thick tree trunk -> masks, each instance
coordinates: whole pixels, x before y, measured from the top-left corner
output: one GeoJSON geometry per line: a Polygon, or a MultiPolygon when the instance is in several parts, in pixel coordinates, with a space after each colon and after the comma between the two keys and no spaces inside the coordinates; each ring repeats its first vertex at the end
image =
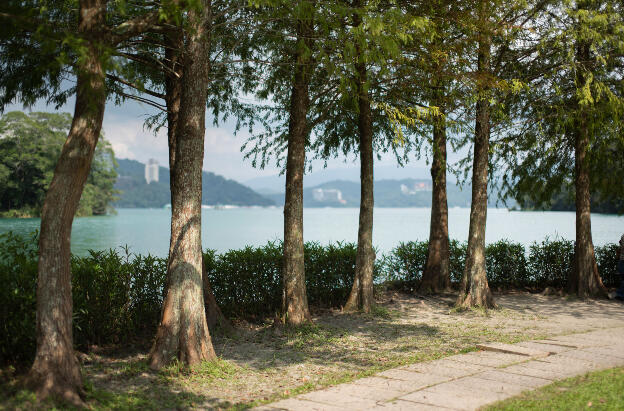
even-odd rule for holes
{"type": "Polygon", "coordinates": [[[374,303],[373,286],[373,274],[375,255],[372,244],[374,198],[373,193],[374,183],[373,166],[374,162],[371,107],[367,87],[367,75],[365,63],[358,63],[356,67],[358,78],[358,122],[359,148],[361,171],[360,175],[361,191],[359,219],[358,240],[354,281],[350,295],[344,309],[349,312],[359,309],[368,313],[374,303]]]}
{"type": "MultiPolygon", "coordinates": [[[[457,306],[472,307],[476,306],[488,308],[492,308],[496,306],[488,284],[486,273],[485,248],[485,238],[487,214],[488,155],[489,149],[490,125],[490,108],[487,96],[483,96],[476,102],[476,114],[474,152],[472,184],[472,200],[470,217],[469,234],[466,259],[460,290],[456,303],[457,306]]],[[[480,77],[478,81],[478,87],[481,93],[487,90],[488,75],[490,71],[490,36],[482,33],[479,39],[478,62],[478,73],[480,77]]],[[[481,15],[485,15],[486,2],[481,2],[481,15]]]]}
{"type": "MultiPolygon", "coordinates": [[[[174,169],[176,156],[177,128],[180,109],[183,82],[182,57],[182,51],[184,47],[183,36],[181,30],[173,30],[167,37],[168,46],[165,52],[165,63],[169,69],[166,80],[166,94],[169,160],[171,203],[174,204],[174,197],[177,192],[174,188],[174,184],[176,180],[174,177],[174,169]]],[[[216,299],[212,291],[209,280],[205,274],[205,267],[202,265],[202,278],[204,299],[207,323],[210,331],[214,331],[217,325],[224,327],[230,327],[230,325],[218,306],[216,299]]],[[[170,249],[170,255],[174,250],[170,249]]]]}
{"type": "MultiPolygon", "coordinates": [[[[590,174],[587,156],[590,143],[589,128],[587,114],[582,104],[577,104],[578,115],[575,124],[575,175],[576,235],[574,268],[568,282],[568,291],[582,298],[593,296],[607,296],[607,289],[603,284],[599,274],[592,240],[590,204],[590,174]]],[[[590,55],[590,45],[582,42],[577,48],[577,60],[583,62],[589,61],[590,55]]],[[[578,87],[583,86],[586,80],[580,69],[577,78],[578,87]]]]}
{"type": "Polygon", "coordinates": [[[73,349],[72,330],[72,305],[70,259],[70,248],[72,223],[89,171],[101,129],[106,100],[105,77],[99,50],[100,31],[104,24],[106,8],[106,0],[82,0],[79,5],[80,11],[79,32],[86,38],[84,58],[78,68],[76,101],[72,125],[58,161],[51,184],[47,191],[42,211],[39,250],[37,293],[37,322],[36,326],[37,348],[35,359],[26,380],[27,384],[36,392],[39,400],[51,395],[60,397],[77,405],[81,405],[82,382],[79,364],[73,349]]]}
{"type": "MultiPolygon", "coordinates": [[[[303,218],[303,178],[305,166],[305,149],[307,137],[307,114],[309,102],[309,65],[308,51],[298,48],[296,58],[294,81],[291,93],[286,172],[285,203],[284,207],[283,282],[283,312],[287,323],[297,325],[310,320],[306,289],[304,263],[303,218]]],[[[299,21],[297,31],[300,36],[310,31],[307,22],[299,21]]]]}
{"type": "MultiPolygon", "coordinates": [[[[432,198],[430,232],[426,261],[419,292],[424,293],[438,293],[450,289],[450,261],[448,227],[448,212],[446,182],[446,162],[447,158],[446,139],[446,128],[443,119],[439,119],[434,122],[433,137],[433,160],[431,168],[432,182],[432,198]]],[[[444,115],[442,108],[440,113],[444,115]]]]}
{"type": "Polygon", "coordinates": [[[172,202],[171,241],[168,268],[167,292],[163,305],[162,318],[150,356],[150,367],[158,369],[177,358],[186,365],[194,365],[202,361],[216,358],[207,324],[204,305],[202,275],[203,258],[201,244],[201,216],[202,172],[204,148],[206,91],[209,73],[209,44],[210,2],[205,0],[201,11],[193,10],[189,12],[190,33],[184,51],[184,79],[181,92],[180,110],[176,132],[175,160],[173,169],[172,202]]]}

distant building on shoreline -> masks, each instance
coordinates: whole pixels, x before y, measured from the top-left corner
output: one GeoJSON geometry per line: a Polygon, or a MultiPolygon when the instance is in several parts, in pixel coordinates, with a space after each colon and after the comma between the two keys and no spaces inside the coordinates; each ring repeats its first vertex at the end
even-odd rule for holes
{"type": "Polygon", "coordinates": [[[151,183],[152,182],[158,182],[159,180],[159,165],[156,159],[149,159],[146,165],[145,166],[145,179],[147,184],[151,183]]]}

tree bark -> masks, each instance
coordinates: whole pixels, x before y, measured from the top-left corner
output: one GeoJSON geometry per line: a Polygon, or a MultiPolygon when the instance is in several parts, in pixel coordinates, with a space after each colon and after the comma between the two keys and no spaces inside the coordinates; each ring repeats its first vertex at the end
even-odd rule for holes
{"type": "MultiPolygon", "coordinates": [[[[588,122],[588,115],[584,105],[577,103],[577,116],[574,133],[575,141],[575,180],[576,232],[575,255],[574,267],[568,282],[568,288],[569,292],[583,298],[599,296],[606,297],[607,291],[600,277],[594,251],[591,228],[590,189],[590,174],[587,156],[590,144],[590,128],[588,122]]],[[[582,43],[577,46],[576,57],[578,62],[588,62],[590,58],[590,43],[582,43]]],[[[577,70],[577,87],[582,87],[586,80],[583,70],[577,70]]]]}
{"type": "MultiPolygon", "coordinates": [[[[174,204],[174,196],[177,192],[174,188],[175,180],[173,171],[175,166],[177,141],[177,129],[180,107],[183,81],[182,56],[181,52],[184,47],[182,31],[181,30],[173,30],[167,35],[166,39],[168,46],[165,52],[165,63],[169,70],[166,74],[167,75],[165,84],[166,90],[166,101],[167,111],[169,163],[170,181],[171,203],[174,204]]],[[[230,327],[230,325],[218,306],[216,299],[212,291],[209,280],[206,275],[205,266],[202,266],[202,278],[204,299],[207,323],[210,331],[213,332],[217,325],[224,327],[230,327]]],[[[170,254],[174,251],[170,249],[170,254]]]]}
{"type": "Polygon", "coordinates": [[[79,4],[79,33],[86,39],[84,55],[78,66],[76,98],[73,121],[54,172],[54,176],[46,194],[42,211],[39,250],[37,290],[37,318],[36,323],[37,349],[34,362],[25,382],[36,392],[39,401],[49,396],[60,397],[76,405],[83,405],[80,396],[83,392],[80,367],[73,349],[72,324],[72,311],[73,307],[71,289],[70,255],[71,231],[73,221],[91,165],[95,149],[100,135],[106,100],[105,75],[100,55],[100,42],[105,21],[106,0],[81,0],[79,4]]]}
{"type": "MultiPolygon", "coordinates": [[[[419,287],[419,292],[424,294],[441,292],[450,289],[450,263],[448,225],[448,211],[446,181],[446,167],[447,155],[445,118],[435,120],[433,131],[433,160],[431,168],[432,182],[432,198],[430,232],[427,255],[421,283],[419,287]]],[[[444,111],[440,102],[434,102],[440,109],[441,115],[444,116],[444,111]]]]}
{"type": "MultiPolygon", "coordinates": [[[[479,35],[478,62],[478,76],[477,85],[479,96],[476,105],[475,137],[472,182],[472,198],[468,242],[466,260],[459,294],[456,302],[456,306],[494,308],[496,304],[489,288],[486,272],[485,249],[485,238],[487,214],[487,205],[488,163],[490,128],[490,107],[487,94],[490,69],[490,54],[491,36],[482,31],[479,35]]],[[[482,1],[480,5],[481,21],[487,12],[487,2],[482,1]]]]}
{"type": "Polygon", "coordinates": [[[162,317],[150,355],[150,368],[159,369],[176,358],[190,366],[216,358],[207,324],[204,304],[202,274],[203,259],[201,243],[201,211],[202,177],[205,125],[205,106],[207,95],[207,85],[210,69],[209,64],[211,4],[209,0],[203,0],[201,10],[191,9],[188,14],[190,28],[183,56],[183,83],[181,93],[179,118],[176,126],[175,159],[173,168],[171,237],[168,270],[167,294],[163,303],[162,317]]]}
{"type": "MultiPolygon", "coordinates": [[[[288,134],[288,151],[287,155],[284,218],[283,271],[283,313],[288,324],[297,325],[310,320],[306,289],[304,260],[303,221],[303,180],[305,165],[305,149],[308,131],[307,114],[309,103],[309,62],[308,51],[298,46],[295,57],[294,80],[291,92],[289,127],[288,134]]],[[[297,24],[297,32],[299,39],[303,37],[305,42],[309,44],[310,24],[306,21],[299,20],[297,24]]]]}
{"type": "Polygon", "coordinates": [[[361,187],[358,238],[355,273],[354,281],[350,295],[344,308],[345,312],[360,309],[368,314],[374,302],[373,287],[373,274],[375,255],[372,244],[374,197],[373,193],[374,181],[373,166],[374,162],[371,107],[367,87],[367,72],[365,63],[356,63],[358,85],[358,127],[360,160],[361,172],[360,177],[361,187]]]}

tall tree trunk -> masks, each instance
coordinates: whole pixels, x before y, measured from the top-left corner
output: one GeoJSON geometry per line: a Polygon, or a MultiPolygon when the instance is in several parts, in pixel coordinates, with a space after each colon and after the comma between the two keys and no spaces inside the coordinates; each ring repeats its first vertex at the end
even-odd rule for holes
{"type": "MultiPolygon", "coordinates": [[[[182,52],[184,45],[182,31],[177,29],[171,31],[166,38],[168,47],[165,52],[165,63],[169,69],[167,75],[165,87],[166,87],[166,96],[168,135],[169,165],[170,179],[171,203],[174,204],[174,196],[177,192],[174,188],[175,179],[173,174],[176,156],[177,127],[180,108],[183,81],[182,58],[182,52]]],[[[219,308],[206,274],[205,266],[202,266],[202,278],[204,299],[207,323],[210,331],[214,331],[217,325],[225,327],[230,327],[229,323],[219,308]]],[[[170,254],[174,251],[170,248],[169,252],[170,254]]]]}
{"type": "MultiPolygon", "coordinates": [[[[592,240],[590,204],[590,174],[587,156],[590,144],[590,128],[588,122],[588,115],[584,105],[577,103],[577,118],[575,122],[575,178],[576,232],[575,255],[574,267],[568,282],[568,291],[582,298],[592,296],[607,296],[607,291],[599,274],[592,240]]],[[[588,62],[590,58],[590,43],[581,43],[577,47],[576,56],[577,62],[588,62]]],[[[586,81],[583,70],[578,69],[577,74],[577,87],[582,87],[586,81]]]]}
{"type": "MultiPolygon", "coordinates": [[[[448,222],[448,212],[446,182],[446,165],[447,155],[445,118],[436,119],[433,130],[433,160],[431,168],[432,184],[432,198],[430,231],[427,255],[421,283],[419,289],[420,293],[436,293],[450,289],[450,264],[448,222]]],[[[445,114],[441,102],[434,102],[440,109],[441,116],[445,114]]]]}
{"type": "MultiPolygon", "coordinates": [[[[294,69],[294,82],[291,93],[286,172],[285,202],[284,209],[283,280],[283,311],[287,323],[297,325],[310,320],[305,281],[303,227],[303,178],[305,166],[305,149],[308,131],[307,114],[309,103],[309,51],[298,46],[295,58],[296,62],[294,69]]],[[[299,38],[309,39],[310,26],[309,22],[300,20],[297,24],[297,33],[299,38]]]]}
{"type": "Polygon", "coordinates": [[[358,237],[354,283],[349,297],[344,309],[349,312],[359,309],[368,313],[374,303],[373,286],[373,274],[375,255],[372,244],[374,197],[373,192],[374,184],[373,163],[374,163],[371,106],[367,86],[367,71],[364,63],[358,63],[356,67],[358,78],[358,126],[360,162],[361,170],[360,174],[361,190],[358,237]]]}
{"type": "Polygon", "coordinates": [[[54,176],[46,194],[42,211],[39,250],[37,293],[37,319],[36,323],[37,349],[35,359],[25,382],[37,393],[40,400],[51,395],[60,397],[75,404],[81,404],[82,383],[80,367],[73,349],[72,324],[72,304],[70,261],[71,230],[73,221],[88,174],[101,130],[106,100],[105,75],[100,55],[101,30],[105,23],[106,0],[81,0],[79,4],[79,31],[85,39],[85,52],[78,68],[76,98],[73,121],[54,172],[54,176]]]}
{"type": "MultiPolygon", "coordinates": [[[[479,35],[478,64],[478,73],[479,77],[477,86],[480,94],[476,107],[475,137],[472,182],[472,200],[470,217],[469,234],[466,259],[460,290],[456,303],[457,306],[471,307],[476,306],[491,308],[496,306],[488,284],[486,273],[485,248],[485,238],[487,214],[488,155],[489,149],[490,125],[490,108],[488,96],[484,95],[488,88],[490,69],[490,35],[482,32],[479,35]]],[[[480,5],[480,16],[485,16],[487,12],[487,2],[482,1],[480,5]]]]}
{"type": "Polygon", "coordinates": [[[206,320],[204,305],[202,275],[201,217],[202,174],[205,126],[205,107],[209,74],[210,24],[211,15],[210,0],[203,0],[201,10],[192,9],[188,14],[190,29],[183,56],[184,64],[179,116],[176,131],[175,161],[173,169],[171,238],[169,259],[167,292],[163,305],[162,319],[150,355],[150,367],[158,369],[177,358],[186,365],[194,365],[202,361],[214,359],[215,355],[206,320]]]}

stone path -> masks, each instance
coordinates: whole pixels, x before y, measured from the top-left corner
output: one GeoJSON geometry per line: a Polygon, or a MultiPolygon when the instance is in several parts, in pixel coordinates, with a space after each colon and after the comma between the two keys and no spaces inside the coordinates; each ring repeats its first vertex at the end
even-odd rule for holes
{"type": "Polygon", "coordinates": [[[263,411],[274,410],[426,410],[440,409],[473,410],[488,404],[517,395],[524,391],[547,385],[555,381],[602,369],[624,366],[624,327],[620,327],[514,344],[481,344],[480,351],[447,357],[439,360],[414,364],[382,372],[370,377],[312,392],[256,408],[263,411]]]}

